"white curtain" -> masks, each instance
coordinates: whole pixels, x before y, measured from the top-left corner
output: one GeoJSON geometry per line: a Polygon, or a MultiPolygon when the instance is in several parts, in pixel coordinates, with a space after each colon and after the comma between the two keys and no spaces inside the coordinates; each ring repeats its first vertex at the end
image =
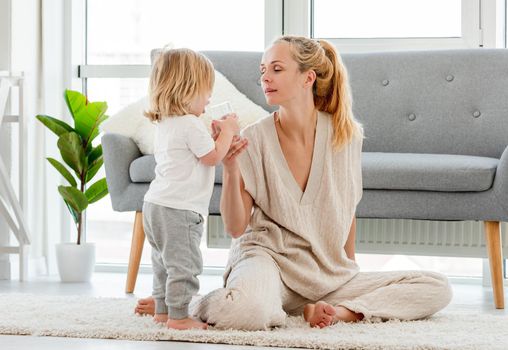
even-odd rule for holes
{"type": "MultiPolygon", "coordinates": [[[[0,15],[9,19],[8,30],[0,32],[0,47],[7,47],[6,53],[0,52],[0,63],[5,64],[0,69],[18,73],[22,72],[25,76],[24,91],[24,114],[27,124],[27,136],[25,142],[27,153],[27,179],[25,185],[27,195],[26,202],[25,218],[31,241],[29,264],[29,276],[33,276],[57,273],[54,249],[56,243],[70,241],[71,229],[70,217],[56,188],[62,183],[62,178],[50,164],[46,161],[45,157],[60,157],[56,143],[57,137],[34,118],[38,114],[45,114],[71,122],[63,98],[63,93],[66,88],[75,89],[81,86],[76,74],[78,64],[82,63],[80,50],[82,46],[80,31],[84,30],[83,21],[84,13],[82,0],[0,0],[0,8],[10,12],[0,15]]],[[[3,225],[0,217],[0,244],[5,244],[9,238],[9,234],[3,225]]],[[[17,280],[17,258],[11,257],[12,278],[17,280]]],[[[16,133],[12,132],[10,145],[14,145],[17,140],[16,133]]],[[[7,257],[0,257],[0,278],[2,278],[1,261],[7,257]]],[[[17,173],[15,167],[11,167],[13,178],[17,173]]],[[[7,141],[7,137],[2,137],[3,144],[7,141]]],[[[11,236],[11,244],[16,244],[11,236]]]]}
{"type": "MultiPolygon", "coordinates": [[[[41,50],[41,20],[40,16],[41,0],[0,0],[2,27],[0,38],[2,50],[0,54],[1,70],[5,70],[8,74],[15,75],[22,73],[25,77],[24,82],[23,105],[25,121],[27,125],[27,136],[24,141],[26,150],[27,165],[25,169],[28,175],[26,181],[23,185],[26,192],[25,223],[29,232],[31,241],[30,272],[34,275],[46,272],[44,253],[45,226],[43,217],[45,204],[43,199],[44,179],[43,159],[44,145],[44,135],[41,129],[34,121],[34,116],[40,109],[41,102],[40,98],[41,50]]],[[[17,165],[19,154],[16,146],[18,142],[17,124],[2,127],[2,157],[10,170],[11,178],[16,188],[19,174],[17,165]]],[[[0,244],[5,245],[16,243],[0,217],[0,244]]],[[[7,266],[9,270],[13,270],[12,277],[17,278],[18,259],[2,256],[3,261],[12,261],[12,267],[7,266]]],[[[0,278],[9,278],[9,271],[0,271],[0,278]]]]}
{"type": "MultiPolygon", "coordinates": [[[[82,83],[77,75],[78,65],[84,64],[85,0],[41,0],[41,61],[42,65],[40,89],[41,101],[41,113],[62,119],[73,126],[72,119],[67,109],[63,96],[65,89],[81,90],[82,83]]],[[[75,231],[69,213],[57,191],[57,187],[63,183],[63,179],[47,161],[43,159],[42,171],[43,177],[43,196],[45,212],[43,217],[45,221],[43,237],[43,254],[46,260],[49,274],[57,273],[54,248],[57,243],[75,241],[75,231]]],[[[44,128],[43,133],[45,133],[44,143],[45,147],[43,158],[50,156],[60,159],[60,155],[56,144],[57,140],[56,135],[44,128]]]]}

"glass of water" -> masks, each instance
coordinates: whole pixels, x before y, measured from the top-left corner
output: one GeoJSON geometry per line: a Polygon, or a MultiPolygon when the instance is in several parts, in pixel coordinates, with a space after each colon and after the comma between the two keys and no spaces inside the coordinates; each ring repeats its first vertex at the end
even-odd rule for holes
{"type": "Polygon", "coordinates": [[[229,101],[227,101],[222,103],[211,106],[206,109],[207,111],[210,115],[212,119],[220,119],[224,116],[228,114],[233,113],[233,110],[231,105],[229,101]]]}

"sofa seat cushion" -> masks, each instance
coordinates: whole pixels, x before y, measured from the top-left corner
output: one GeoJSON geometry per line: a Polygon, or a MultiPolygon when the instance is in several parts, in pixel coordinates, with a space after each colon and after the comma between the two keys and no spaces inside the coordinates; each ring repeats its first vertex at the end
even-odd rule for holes
{"type": "Polygon", "coordinates": [[[400,153],[362,152],[363,189],[412,190],[447,192],[478,192],[488,190],[492,185],[499,160],[494,158],[460,155],[438,154],[400,153]]]}
{"type": "MultiPolygon", "coordinates": [[[[129,173],[132,182],[137,183],[142,183],[151,182],[155,177],[155,160],[153,155],[144,155],[134,160],[130,165],[129,173]]],[[[215,183],[220,184],[222,183],[222,164],[216,166],[215,173],[215,183]]]]}
{"type": "MultiPolygon", "coordinates": [[[[418,190],[445,192],[478,192],[488,190],[492,185],[499,159],[473,156],[437,154],[399,153],[362,152],[363,189],[418,190]]],[[[132,182],[137,183],[151,182],[155,176],[155,161],[153,155],[146,155],[138,158],[130,164],[130,177],[132,182]]],[[[215,184],[222,184],[222,165],[218,165],[216,169],[215,184]]]]}

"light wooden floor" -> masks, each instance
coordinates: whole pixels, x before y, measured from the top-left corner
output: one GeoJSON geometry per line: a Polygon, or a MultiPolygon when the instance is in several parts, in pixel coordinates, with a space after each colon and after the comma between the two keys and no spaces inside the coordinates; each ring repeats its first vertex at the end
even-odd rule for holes
{"type": "MultiPolygon", "coordinates": [[[[156,350],[160,349],[169,350],[181,349],[188,350],[243,349],[255,350],[268,348],[249,347],[175,342],[143,342],[114,340],[39,337],[23,336],[0,336],[0,350],[31,350],[35,348],[41,350],[66,349],[70,348],[78,350],[86,349],[131,350],[156,350]]],[[[60,283],[57,276],[34,279],[28,282],[10,281],[0,281],[0,293],[25,293],[59,295],[83,295],[109,297],[126,297],[123,292],[125,280],[125,274],[117,273],[95,273],[90,283],[60,283]]],[[[508,312],[504,310],[495,310],[493,304],[492,289],[481,286],[481,280],[461,281],[460,283],[451,279],[454,293],[454,297],[448,308],[467,310],[473,310],[479,313],[502,313],[508,316],[508,312]]],[[[135,295],[126,296],[134,298],[150,295],[151,287],[151,274],[139,274],[135,295]]],[[[222,280],[220,276],[200,276],[201,286],[200,294],[203,294],[221,286],[222,280]]]]}

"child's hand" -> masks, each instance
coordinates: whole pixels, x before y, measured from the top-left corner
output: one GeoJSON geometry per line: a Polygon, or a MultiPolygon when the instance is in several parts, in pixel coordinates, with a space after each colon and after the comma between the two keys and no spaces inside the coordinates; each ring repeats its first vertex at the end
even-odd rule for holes
{"type": "Polygon", "coordinates": [[[220,134],[220,127],[218,123],[216,123],[216,120],[212,120],[211,126],[212,130],[212,134],[211,135],[215,142],[220,134]]]}
{"type": "MultiPolygon", "coordinates": [[[[234,119],[238,120],[238,118],[236,114],[235,113],[231,113],[224,116],[219,119],[216,119],[212,120],[211,126],[212,130],[212,137],[213,137],[215,141],[221,131],[222,126],[224,121],[228,119],[234,118],[234,119]]],[[[239,133],[240,132],[235,133],[238,135],[239,133]]]]}
{"type": "Polygon", "coordinates": [[[240,131],[240,127],[238,122],[238,118],[236,114],[232,113],[223,117],[222,119],[218,121],[220,130],[227,130],[231,131],[234,135],[239,135],[240,131]]]}

